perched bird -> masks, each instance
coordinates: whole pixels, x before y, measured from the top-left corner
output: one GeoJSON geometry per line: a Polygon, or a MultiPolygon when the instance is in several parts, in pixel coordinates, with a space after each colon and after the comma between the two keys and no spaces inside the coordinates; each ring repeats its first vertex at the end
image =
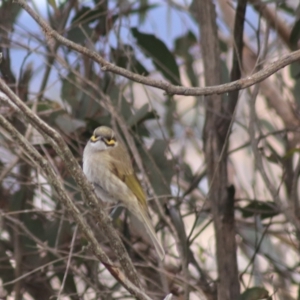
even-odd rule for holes
{"type": "Polygon", "coordinates": [[[88,141],[83,153],[83,170],[88,180],[94,184],[96,195],[103,201],[117,202],[119,201],[142,222],[155,247],[157,254],[162,261],[165,254],[163,247],[157,237],[149,216],[146,198],[145,194],[138,179],[135,175],[129,155],[124,145],[118,141],[114,132],[111,128],[104,126],[100,126],[94,130],[92,137],[88,141]]]}

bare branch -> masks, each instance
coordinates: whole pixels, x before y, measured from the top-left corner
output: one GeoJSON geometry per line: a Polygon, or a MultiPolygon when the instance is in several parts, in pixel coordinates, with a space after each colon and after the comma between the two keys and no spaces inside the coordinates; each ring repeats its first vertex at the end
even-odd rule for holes
{"type": "Polygon", "coordinates": [[[250,76],[225,84],[201,88],[197,88],[193,87],[191,88],[180,86],[175,86],[165,81],[149,78],[139,75],[117,66],[105,60],[104,58],[94,51],[75,43],[65,38],[56,31],[51,28],[38,14],[34,12],[24,0],[13,0],[13,2],[17,3],[25,9],[39,25],[43,30],[47,40],[52,37],[62,44],[72,49],[89,57],[102,66],[102,70],[117,74],[139,83],[155,87],[162,90],[171,95],[185,95],[196,96],[218,94],[222,94],[228,92],[247,88],[248,87],[260,82],[267,78],[279,70],[290,64],[299,60],[300,58],[300,50],[292,52],[269,64],[265,68],[250,76]]]}
{"type": "Polygon", "coordinates": [[[13,93],[0,77],[0,87],[7,95],[23,112],[31,123],[34,126],[52,138],[57,144],[53,143],[53,145],[66,163],[69,170],[79,186],[82,190],[88,204],[92,204],[96,208],[95,212],[98,218],[99,227],[102,228],[106,235],[110,237],[109,241],[112,247],[112,251],[116,254],[124,270],[125,274],[110,261],[99,245],[91,229],[83,218],[80,212],[63,188],[61,181],[58,180],[56,174],[46,161],[10,123],[1,115],[0,118],[0,123],[21,146],[31,159],[39,165],[48,177],[50,183],[56,190],[62,202],[71,214],[83,233],[91,244],[91,248],[94,254],[106,267],[110,272],[127,290],[140,299],[150,299],[139,288],[132,283],[139,284],[137,274],[119,237],[112,225],[110,220],[106,214],[102,209],[94,193],[91,184],[86,179],[80,167],[60,135],[37,116],[13,93]]]}

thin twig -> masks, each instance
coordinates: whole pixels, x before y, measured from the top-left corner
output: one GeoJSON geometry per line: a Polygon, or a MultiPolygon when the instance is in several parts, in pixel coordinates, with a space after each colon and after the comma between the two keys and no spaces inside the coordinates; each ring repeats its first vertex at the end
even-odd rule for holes
{"type": "MultiPolygon", "coordinates": [[[[6,219],[15,225],[16,225],[21,229],[22,233],[26,235],[39,246],[42,251],[46,251],[57,257],[59,259],[66,259],[67,256],[62,257],[62,253],[63,254],[67,253],[64,251],[57,251],[57,249],[53,248],[52,248],[35,236],[21,221],[11,217],[9,213],[2,213],[0,216],[6,219]]],[[[83,272],[79,272],[76,268],[71,265],[72,266],[70,266],[74,274],[75,274],[84,280],[89,286],[95,288],[93,289],[98,290],[97,288],[91,281],[83,272]]],[[[85,256],[77,254],[72,256],[74,256],[84,258],[85,260],[89,259],[85,256]]],[[[55,263],[55,260],[51,262],[55,263]]]]}
{"type": "MultiPolygon", "coordinates": [[[[0,123],[5,130],[7,131],[22,148],[33,161],[37,165],[43,170],[48,179],[50,184],[54,187],[60,199],[74,219],[77,224],[90,243],[93,253],[106,267],[111,274],[133,295],[139,299],[144,299],[149,300],[150,298],[129,280],[128,274],[125,275],[121,269],[115,266],[103,251],[97,241],[92,230],[83,217],[80,212],[64,189],[61,181],[57,179],[56,173],[52,169],[49,164],[38,152],[6,119],[0,114],[0,123]]],[[[4,86],[0,84],[3,90],[3,87],[8,88],[6,85],[4,86]]],[[[17,97],[14,93],[12,97],[17,97]]]]}
{"type": "Polygon", "coordinates": [[[250,76],[236,81],[225,84],[215,86],[199,88],[194,87],[190,88],[182,86],[175,86],[165,81],[152,79],[132,72],[108,62],[104,58],[94,51],[73,42],[61,36],[58,32],[54,30],[36,13],[29,6],[24,0],[13,0],[13,2],[17,3],[32,16],[31,17],[41,26],[47,39],[53,38],[62,44],[92,59],[101,65],[103,71],[111,72],[120,75],[136,82],[164,90],[167,94],[174,95],[176,94],[181,95],[191,95],[198,96],[203,95],[220,94],[246,88],[264,80],[279,70],[290,64],[299,60],[300,58],[300,50],[292,52],[269,64],[265,68],[250,76]]]}
{"type": "Polygon", "coordinates": [[[57,300],[59,300],[62,292],[64,288],[65,284],[69,269],[71,263],[72,253],[73,255],[74,244],[76,239],[78,226],[76,226],[74,231],[70,247],[69,256],[68,254],[68,259],[65,272],[64,275],[62,283],[57,297],[57,300]]]}
{"type": "Polygon", "coordinates": [[[113,251],[119,260],[121,265],[132,282],[138,286],[140,286],[140,282],[137,273],[119,236],[113,226],[111,221],[95,194],[92,185],[88,182],[77,161],[66,144],[61,135],[52,128],[29,109],[26,105],[6,84],[2,78],[0,78],[0,88],[6,95],[10,101],[7,102],[16,110],[15,106],[17,106],[35,128],[44,135],[64,162],[68,170],[75,180],[77,184],[81,189],[85,197],[84,198],[87,202],[87,204],[95,208],[94,212],[97,217],[97,220],[105,235],[110,237],[109,241],[113,251]]]}
{"type": "Polygon", "coordinates": [[[262,157],[259,152],[258,145],[259,140],[255,136],[255,128],[257,125],[257,117],[255,107],[256,100],[258,93],[259,89],[259,85],[256,85],[252,94],[252,98],[250,102],[250,113],[249,130],[249,134],[253,153],[256,167],[260,173],[262,177],[265,184],[278,208],[282,209],[283,214],[285,215],[286,219],[291,221],[299,232],[300,230],[300,225],[299,221],[295,217],[291,209],[287,208],[283,208],[282,201],[279,196],[278,190],[270,180],[268,176],[264,167],[262,157]]]}

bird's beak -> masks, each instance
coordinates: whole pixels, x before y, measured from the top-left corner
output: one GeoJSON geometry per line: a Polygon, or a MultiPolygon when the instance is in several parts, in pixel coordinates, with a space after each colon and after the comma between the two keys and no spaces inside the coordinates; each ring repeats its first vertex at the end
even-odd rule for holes
{"type": "Polygon", "coordinates": [[[93,142],[95,142],[97,139],[98,138],[94,135],[89,139],[93,142]]]}

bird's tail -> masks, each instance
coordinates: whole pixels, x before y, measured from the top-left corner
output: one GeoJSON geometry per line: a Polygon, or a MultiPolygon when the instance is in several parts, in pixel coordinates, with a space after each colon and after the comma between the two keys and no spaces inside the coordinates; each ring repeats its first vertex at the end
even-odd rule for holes
{"type": "Polygon", "coordinates": [[[163,260],[165,256],[165,252],[160,241],[158,239],[154,229],[151,221],[146,210],[142,209],[141,208],[141,212],[139,215],[141,219],[141,220],[145,227],[149,236],[150,236],[152,242],[161,261],[162,260],[163,260]]]}

